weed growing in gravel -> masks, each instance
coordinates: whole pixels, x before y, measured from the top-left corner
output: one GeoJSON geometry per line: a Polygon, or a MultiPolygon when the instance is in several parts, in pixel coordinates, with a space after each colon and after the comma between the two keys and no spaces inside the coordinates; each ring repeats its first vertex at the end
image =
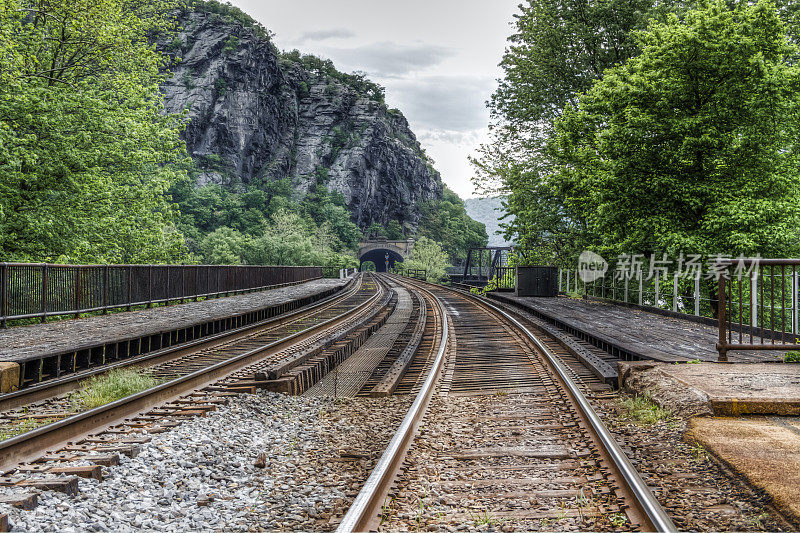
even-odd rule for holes
{"type": "Polygon", "coordinates": [[[382,525],[397,514],[397,506],[396,497],[392,496],[388,503],[385,498],[382,508],[380,519],[380,525],[382,525]]]}
{"type": "Polygon", "coordinates": [[[161,381],[142,369],[132,368],[114,369],[100,376],[91,377],[81,389],[70,394],[70,401],[74,409],[79,410],[94,408],[157,386],[161,381]]]}
{"type": "Polygon", "coordinates": [[[693,460],[698,461],[705,461],[708,457],[708,453],[702,445],[698,443],[693,443],[689,448],[692,455],[693,460]]]}
{"type": "Polygon", "coordinates": [[[658,406],[647,393],[617,400],[621,416],[641,426],[649,426],[662,421],[668,421],[673,417],[671,412],[658,406]]]}
{"type": "Polygon", "coordinates": [[[593,523],[596,519],[595,508],[595,500],[590,496],[587,497],[584,493],[584,489],[581,487],[580,494],[576,497],[576,501],[581,520],[587,521],[591,520],[593,523]]]}
{"type": "Polygon", "coordinates": [[[758,530],[764,530],[764,521],[770,517],[769,513],[762,513],[757,515],[749,515],[745,516],[745,520],[753,529],[758,530]]]}
{"type": "Polygon", "coordinates": [[[609,514],[608,519],[611,525],[616,528],[620,529],[627,525],[628,521],[626,516],[622,513],[614,513],[610,515],[609,514]]]}
{"type": "Polygon", "coordinates": [[[488,511],[489,510],[484,509],[483,512],[479,511],[475,513],[469,512],[470,518],[475,524],[479,526],[485,524],[489,526],[495,525],[499,524],[499,521],[493,517],[488,511]]]}
{"type": "Polygon", "coordinates": [[[28,418],[26,419],[20,419],[3,426],[0,430],[0,441],[8,439],[56,421],[56,418],[36,419],[28,418]]]}

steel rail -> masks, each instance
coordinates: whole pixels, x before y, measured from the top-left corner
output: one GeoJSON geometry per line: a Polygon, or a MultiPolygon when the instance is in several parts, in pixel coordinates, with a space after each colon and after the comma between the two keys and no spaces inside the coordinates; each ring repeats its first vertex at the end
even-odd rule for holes
{"type": "Polygon", "coordinates": [[[447,313],[439,298],[426,289],[414,286],[419,290],[426,292],[437,304],[442,317],[442,332],[439,348],[430,371],[427,377],[405,417],[364,485],[337,528],[337,533],[348,533],[368,530],[374,521],[400,465],[410,445],[435,389],[436,380],[443,366],[448,337],[447,313]]]}
{"type": "Polygon", "coordinates": [[[50,398],[76,389],[81,381],[114,369],[144,363],[149,366],[182,356],[195,351],[214,347],[225,342],[238,340],[254,330],[261,328],[279,327],[305,314],[332,306],[357,293],[360,286],[354,278],[343,287],[342,291],[326,297],[319,301],[280,315],[274,316],[252,324],[195,339],[98,367],[81,371],[59,378],[48,380],[8,393],[0,394],[0,412],[50,398]]]}
{"type": "Polygon", "coordinates": [[[535,335],[526,327],[509,313],[491,303],[481,301],[481,303],[492,309],[510,322],[527,336],[529,340],[535,344],[555,369],[582,412],[591,425],[592,429],[609,455],[650,522],[653,531],[668,533],[673,533],[679,531],[650,490],[617,442],[578,387],[574,380],[569,375],[564,363],[535,335]]]}
{"type": "Polygon", "coordinates": [[[90,410],[85,411],[0,442],[0,470],[7,470],[19,463],[34,458],[47,450],[56,448],[105,426],[146,411],[154,405],[165,402],[213,382],[262,358],[268,350],[274,352],[310,337],[320,331],[344,322],[348,317],[367,308],[382,298],[386,290],[382,282],[377,282],[378,289],[374,295],[357,306],[349,309],[337,316],[298,332],[248,351],[233,358],[210,366],[133,395],[90,410]]]}
{"type": "Polygon", "coordinates": [[[617,442],[578,387],[574,380],[570,377],[564,364],[544,343],[516,318],[501,308],[471,294],[444,287],[440,287],[468,298],[491,309],[510,322],[522,332],[545,356],[575,401],[583,416],[588,422],[603,447],[613,461],[613,465],[619,472],[646,518],[651,523],[645,525],[649,530],[667,533],[673,533],[679,531],[650,490],[617,442]]]}

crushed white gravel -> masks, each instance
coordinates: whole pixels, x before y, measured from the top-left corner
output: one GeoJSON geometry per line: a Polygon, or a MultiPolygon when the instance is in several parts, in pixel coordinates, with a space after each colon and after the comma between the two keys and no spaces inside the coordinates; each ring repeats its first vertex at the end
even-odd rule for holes
{"type": "Polygon", "coordinates": [[[0,504],[0,512],[8,512],[13,531],[131,531],[144,529],[158,531],[211,530],[254,531],[280,529],[332,529],[358,491],[403,416],[407,401],[402,398],[360,399],[300,398],[265,392],[231,398],[229,404],[205,416],[189,420],[166,433],[153,435],[150,442],[141,446],[140,454],[132,459],[122,456],[120,466],[104,468],[104,481],[79,479],[80,494],[71,496],[56,492],[41,492],[36,510],[24,511],[0,504]],[[253,466],[258,454],[266,454],[266,468],[253,466]]]}

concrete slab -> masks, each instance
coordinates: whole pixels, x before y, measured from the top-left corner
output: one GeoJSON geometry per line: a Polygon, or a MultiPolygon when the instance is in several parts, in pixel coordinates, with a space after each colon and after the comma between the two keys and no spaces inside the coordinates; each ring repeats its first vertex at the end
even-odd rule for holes
{"type": "Polygon", "coordinates": [[[633,392],[647,392],[659,403],[676,411],[691,414],[712,414],[718,416],[734,416],[749,414],[795,416],[800,415],[800,364],[697,363],[691,364],[669,364],[650,362],[619,362],[620,387],[633,392]]]}
{"type": "Polygon", "coordinates": [[[797,489],[800,485],[800,421],[781,417],[715,418],[700,417],[692,419],[688,438],[701,444],[729,466],[742,475],[752,484],[771,495],[777,508],[793,520],[800,522],[800,501],[797,497],[797,489]]]}

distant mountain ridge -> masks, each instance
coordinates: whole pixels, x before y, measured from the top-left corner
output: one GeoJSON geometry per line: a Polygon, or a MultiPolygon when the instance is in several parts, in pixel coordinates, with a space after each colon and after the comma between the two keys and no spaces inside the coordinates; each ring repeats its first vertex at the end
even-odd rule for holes
{"type": "MultiPolygon", "coordinates": [[[[471,218],[486,225],[486,230],[489,236],[489,246],[504,246],[513,244],[505,240],[502,234],[502,229],[500,226],[500,219],[505,212],[502,206],[503,197],[487,197],[485,198],[469,198],[464,200],[467,213],[471,218]],[[501,232],[500,236],[496,232],[501,232]]],[[[508,222],[514,220],[514,216],[512,215],[502,220],[508,222]]]]}

